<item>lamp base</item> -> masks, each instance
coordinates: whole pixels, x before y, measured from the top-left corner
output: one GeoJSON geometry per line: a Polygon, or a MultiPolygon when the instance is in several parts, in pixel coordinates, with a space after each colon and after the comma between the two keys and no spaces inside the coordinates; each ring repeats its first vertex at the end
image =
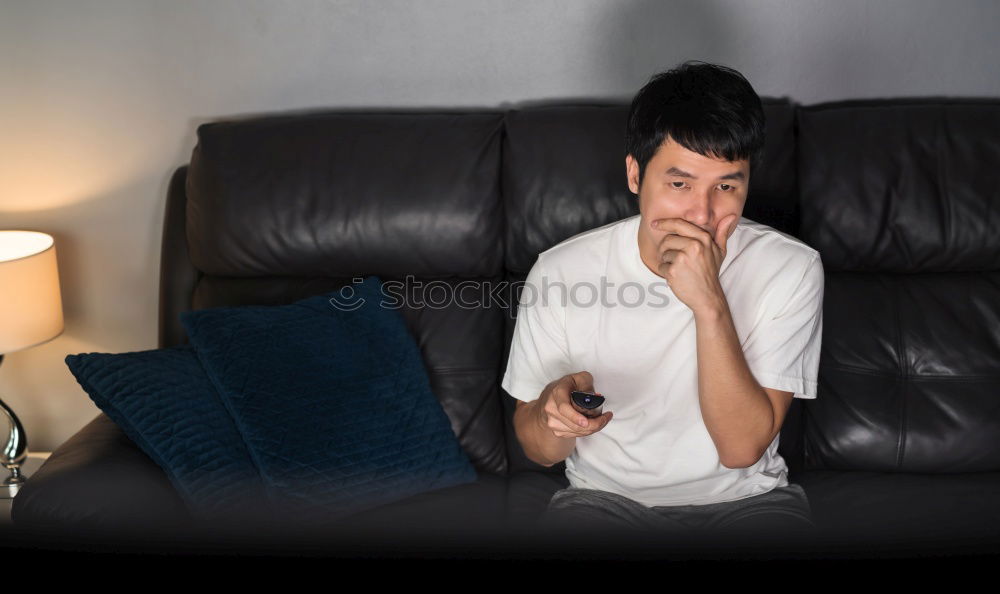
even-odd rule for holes
{"type": "Polygon", "coordinates": [[[17,494],[27,478],[21,474],[19,465],[14,465],[7,468],[11,471],[11,476],[7,477],[0,488],[0,499],[13,499],[17,494]]]}

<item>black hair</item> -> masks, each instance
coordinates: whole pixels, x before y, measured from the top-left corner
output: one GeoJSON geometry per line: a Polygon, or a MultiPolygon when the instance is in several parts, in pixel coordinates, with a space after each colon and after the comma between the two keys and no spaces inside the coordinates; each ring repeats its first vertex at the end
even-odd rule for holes
{"type": "Polygon", "coordinates": [[[656,74],[639,90],[631,102],[625,134],[625,151],[638,161],[640,186],[647,165],[668,136],[686,149],[711,158],[723,158],[730,161],[749,159],[750,171],[754,173],[762,160],[765,135],[765,118],[760,98],[745,77],[737,71],[727,67],[694,60],[689,60],[670,70],[656,74]]]}

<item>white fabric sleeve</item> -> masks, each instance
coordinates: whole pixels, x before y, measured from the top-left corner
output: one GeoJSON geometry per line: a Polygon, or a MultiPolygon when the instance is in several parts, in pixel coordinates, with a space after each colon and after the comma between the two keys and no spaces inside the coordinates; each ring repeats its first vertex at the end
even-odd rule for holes
{"type": "Polygon", "coordinates": [[[815,399],[817,395],[818,375],[821,345],[824,284],[824,270],[819,254],[815,254],[806,267],[799,282],[776,316],[763,320],[752,332],[744,349],[745,359],[754,377],[762,387],[793,392],[793,397],[815,399]]]}
{"type": "Polygon", "coordinates": [[[538,399],[545,386],[571,372],[565,328],[565,304],[560,302],[559,291],[554,291],[543,300],[543,278],[548,286],[559,280],[546,276],[542,255],[540,255],[527,276],[520,295],[517,315],[506,370],[500,386],[515,398],[528,402],[538,399]]]}

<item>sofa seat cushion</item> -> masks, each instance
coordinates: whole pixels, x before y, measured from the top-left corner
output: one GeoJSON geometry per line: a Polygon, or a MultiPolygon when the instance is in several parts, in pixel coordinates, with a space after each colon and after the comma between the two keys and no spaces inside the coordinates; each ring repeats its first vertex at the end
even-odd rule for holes
{"type": "Polygon", "coordinates": [[[474,481],[421,493],[357,513],[328,526],[311,529],[293,525],[280,528],[267,518],[244,517],[238,525],[228,519],[204,519],[192,517],[162,468],[132,442],[116,423],[102,413],[58,448],[24,486],[11,508],[18,539],[43,548],[72,546],[94,551],[104,547],[132,552],[235,552],[275,554],[307,553],[311,550],[351,553],[353,547],[367,547],[373,554],[406,544],[413,550],[447,542],[489,539],[502,531],[507,499],[507,477],[490,473],[479,473],[474,481]]]}
{"type": "Polygon", "coordinates": [[[366,552],[379,555],[416,550],[446,553],[457,548],[464,554],[472,547],[482,547],[492,550],[506,535],[505,512],[507,501],[507,477],[480,471],[474,481],[416,494],[407,498],[354,514],[333,524],[311,527],[291,525],[284,529],[267,528],[268,532],[240,533],[248,544],[286,552],[304,552],[318,550],[334,553],[341,551],[353,554],[366,552]]]}
{"type": "Polygon", "coordinates": [[[527,471],[514,472],[508,479],[507,510],[507,522],[511,525],[520,529],[533,527],[537,523],[555,492],[570,485],[564,474],[558,474],[546,471],[527,471]]]}
{"type": "Polygon", "coordinates": [[[65,542],[69,537],[101,534],[116,537],[127,534],[140,537],[171,530],[192,520],[182,499],[162,469],[137,446],[111,418],[102,412],[56,449],[24,485],[11,505],[11,518],[16,529],[57,531],[65,542]]]}
{"type": "Polygon", "coordinates": [[[811,470],[798,473],[792,480],[804,487],[811,506],[814,520],[823,536],[832,543],[885,545],[902,550],[946,549],[967,546],[977,549],[985,545],[1000,546],[1000,472],[945,474],[889,473],[864,471],[811,470]]]}

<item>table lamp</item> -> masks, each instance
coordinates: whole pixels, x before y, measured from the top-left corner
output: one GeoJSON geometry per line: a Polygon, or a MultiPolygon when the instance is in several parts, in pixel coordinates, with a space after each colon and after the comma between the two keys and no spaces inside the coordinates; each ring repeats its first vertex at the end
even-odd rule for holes
{"type": "MultiPolygon", "coordinates": [[[[54,240],[49,234],[19,230],[0,231],[0,364],[4,354],[32,347],[61,335],[64,326],[54,240]]],[[[24,429],[14,412],[0,400],[0,462],[11,472],[0,487],[0,499],[14,498],[26,478],[20,473],[20,467],[27,455],[27,443],[24,429]]]]}

